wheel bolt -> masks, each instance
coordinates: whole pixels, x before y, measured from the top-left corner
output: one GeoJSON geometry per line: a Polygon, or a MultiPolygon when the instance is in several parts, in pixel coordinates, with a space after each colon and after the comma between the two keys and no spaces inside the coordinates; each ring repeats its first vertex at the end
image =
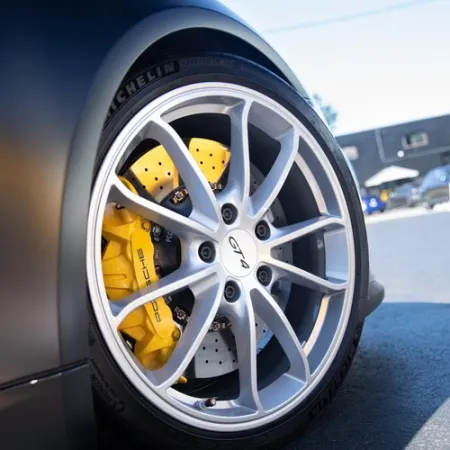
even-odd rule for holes
{"type": "Polygon", "coordinates": [[[214,246],[211,242],[207,241],[203,243],[202,243],[199,248],[199,255],[201,259],[205,262],[210,263],[215,259],[215,248],[214,246]]]}
{"type": "Polygon", "coordinates": [[[232,302],[236,301],[239,297],[240,295],[240,291],[239,287],[236,282],[232,281],[228,281],[226,284],[224,291],[224,296],[227,301],[232,302]]]}
{"type": "Polygon", "coordinates": [[[260,221],[256,226],[255,231],[258,238],[258,239],[263,240],[267,240],[270,236],[270,229],[266,221],[260,221]]]}
{"type": "Polygon", "coordinates": [[[225,224],[229,225],[233,223],[236,220],[237,216],[237,210],[235,206],[231,204],[225,204],[222,208],[222,217],[225,224]]]}
{"type": "Polygon", "coordinates": [[[261,266],[257,271],[257,278],[258,280],[262,285],[267,286],[270,284],[272,277],[272,272],[270,268],[266,266],[261,266]]]}

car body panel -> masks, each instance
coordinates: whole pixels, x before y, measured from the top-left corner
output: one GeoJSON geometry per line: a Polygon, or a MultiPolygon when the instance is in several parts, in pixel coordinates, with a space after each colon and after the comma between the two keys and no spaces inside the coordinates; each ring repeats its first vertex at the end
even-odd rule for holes
{"type": "Polygon", "coordinates": [[[28,271],[37,277],[34,283],[24,283],[11,275],[9,290],[16,300],[10,304],[0,320],[0,334],[4,341],[13,331],[10,327],[24,319],[24,312],[34,318],[14,354],[8,354],[9,366],[0,372],[0,385],[11,380],[88,358],[87,342],[85,272],[85,233],[90,185],[94,168],[95,153],[109,105],[120,83],[135,60],[153,43],[165,35],[187,28],[214,28],[236,36],[254,47],[278,68],[303,96],[303,88],[287,66],[268,44],[220,3],[215,1],[163,1],[145,2],[136,0],[131,2],[115,1],[106,3],[98,1],[66,3],[40,9],[34,4],[28,8],[22,3],[18,8],[11,2],[3,19],[2,40],[10,43],[9,48],[2,48],[0,57],[9,63],[2,66],[4,95],[2,99],[2,119],[7,127],[1,138],[7,142],[7,170],[11,173],[26,173],[35,192],[16,190],[17,201],[22,203],[21,211],[11,211],[15,223],[8,231],[10,245],[17,253],[17,266],[7,261],[12,275],[23,272],[21,261],[28,260],[28,271]],[[29,227],[26,236],[27,246],[22,245],[23,234],[16,236],[17,223],[29,223],[34,218],[41,226],[29,227]],[[41,200],[27,208],[22,198],[31,194],[41,200]],[[46,217],[53,218],[45,224],[46,217]]]}
{"type": "MultiPolygon", "coordinates": [[[[3,362],[0,371],[0,432],[5,440],[12,436],[12,420],[22,414],[21,423],[30,433],[16,440],[15,448],[30,448],[39,427],[49,441],[45,448],[93,448],[95,444],[94,418],[88,365],[87,297],[85,267],[85,244],[88,203],[96,150],[105,117],[114,94],[131,65],[151,44],[163,36],[187,28],[215,29],[239,37],[258,58],[258,63],[265,64],[304,95],[304,90],[289,68],[265,41],[217,1],[84,1],[56,3],[52,2],[8,2],[2,4],[0,41],[8,44],[0,46],[2,97],[0,108],[0,144],[3,170],[0,182],[0,199],[3,205],[1,265],[4,269],[0,337],[4,344],[0,356],[3,362]],[[77,407],[64,399],[67,392],[77,393],[77,407]],[[82,421],[77,417],[80,410],[84,412],[82,421]],[[77,377],[69,375],[78,368],[77,377]]],[[[220,51],[227,51],[226,39],[220,51]]]]}
{"type": "MultiPolygon", "coordinates": [[[[93,420],[87,364],[89,358],[85,258],[87,212],[96,154],[104,120],[118,86],[134,62],[154,43],[163,37],[184,29],[213,29],[224,32],[223,51],[227,50],[226,36],[233,36],[254,51],[256,61],[274,71],[306,98],[306,91],[287,65],[263,39],[219,2],[206,0],[130,1],[19,2],[7,0],[3,7],[0,41],[9,44],[0,48],[3,95],[0,110],[0,144],[4,174],[0,181],[0,196],[3,206],[3,249],[0,259],[5,271],[0,322],[0,338],[4,344],[0,356],[4,362],[0,371],[0,391],[9,394],[0,398],[1,423],[14,403],[22,402],[21,397],[10,393],[22,386],[27,397],[31,380],[50,382],[49,375],[59,377],[80,367],[77,377],[68,377],[67,385],[77,380],[73,386],[80,395],[79,408],[86,410],[85,423],[93,420]]],[[[66,404],[61,397],[60,406],[62,412],[66,404]]],[[[30,412],[26,422],[33,420],[30,412]]]]}
{"type": "Polygon", "coordinates": [[[0,430],[2,442],[2,448],[22,450],[29,449],[69,450],[94,449],[96,441],[95,436],[95,423],[92,416],[92,411],[86,408],[86,404],[90,403],[91,392],[89,374],[89,367],[86,365],[50,374],[37,379],[30,379],[25,382],[9,386],[0,392],[0,430]]]}

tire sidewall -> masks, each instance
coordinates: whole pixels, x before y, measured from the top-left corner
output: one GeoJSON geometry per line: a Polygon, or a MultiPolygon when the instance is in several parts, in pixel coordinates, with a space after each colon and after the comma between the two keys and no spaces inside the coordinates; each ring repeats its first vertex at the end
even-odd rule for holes
{"type": "MultiPolygon", "coordinates": [[[[363,320],[362,309],[367,297],[368,275],[368,253],[365,226],[358,193],[350,171],[339,147],[329,130],[307,102],[284,81],[265,69],[253,63],[231,55],[200,55],[169,60],[176,65],[176,71],[143,86],[127,99],[110,117],[105,126],[98,152],[95,177],[101,163],[112,142],[127,122],[144,106],[162,95],[179,87],[202,82],[221,82],[237,84],[261,92],[281,104],[300,120],[319,143],[333,167],[342,187],[351,219],[355,246],[356,265],[354,298],[347,328],[340,347],[329,369],[320,382],[303,403],[279,420],[268,425],[244,432],[220,433],[194,428],[176,420],[153,406],[133,387],[112,358],[96,323],[92,309],[89,304],[90,327],[89,338],[91,357],[92,379],[98,407],[118,424],[126,427],[139,440],[144,440],[152,446],[157,442],[167,446],[169,441],[172,446],[188,446],[195,445],[201,448],[208,448],[212,445],[221,448],[236,448],[236,445],[252,448],[278,441],[296,429],[305,427],[331,400],[344,379],[354,357],[361,333],[363,320]]],[[[123,87],[137,79],[139,74],[124,81],[123,87]]]]}

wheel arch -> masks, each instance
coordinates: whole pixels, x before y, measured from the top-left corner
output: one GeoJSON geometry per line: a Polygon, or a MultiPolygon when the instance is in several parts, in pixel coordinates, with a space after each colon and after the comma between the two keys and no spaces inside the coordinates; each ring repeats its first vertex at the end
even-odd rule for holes
{"type": "Polygon", "coordinates": [[[203,2],[195,0],[192,6],[179,6],[152,13],[135,24],[123,34],[111,49],[100,66],[92,87],[87,106],[95,101],[96,113],[102,120],[106,117],[107,109],[116,91],[126,77],[140,67],[157,63],[159,57],[169,53],[181,52],[212,51],[223,53],[232,53],[250,60],[270,70],[290,85],[306,100],[311,103],[308,93],[290,68],[270,45],[257,33],[225,7],[215,2],[203,2]],[[108,106],[103,102],[108,98],[108,106]]]}
{"type": "Polygon", "coordinates": [[[307,92],[289,68],[273,49],[254,31],[232,18],[221,16],[214,27],[214,23],[194,23],[189,27],[181,17],[181,22],[177,23],[179,17],[175,20],[172,31],[156,40],[139,56],[130,69],[128,73],[134,73],[149,65],[156,63],[169,55],[183,55],[189,53],[193,54],[203,52],[227,53],[242,57],[264,67],[281,78],[293,87],[304,97],[308,98],[307,92]],[[228,20],[232,22],[231,30],[222,28],[228,20]]]}
{"type": "Polygon", "coordinates": [[[201,2],[197,0],[190,6],[167,9],[151,15],[141,22],[138,27],[145,26],[147,47],[138,50],[139,54],[135,59],[136,63],[155,63],[149,59],[158,52],[176,49],[182,51],[211,51],[234,54],[243,57],[263,66],[282,78],[299,92],[302,97],[309,97],[304,87],[289,67],[273,48],[254,30],[226,7],[215,2],[201,2]]]}

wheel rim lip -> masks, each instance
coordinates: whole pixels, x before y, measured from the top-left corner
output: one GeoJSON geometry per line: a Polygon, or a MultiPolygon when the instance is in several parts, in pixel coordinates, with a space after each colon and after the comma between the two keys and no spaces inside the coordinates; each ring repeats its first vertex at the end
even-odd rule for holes
{"type": "MultiPolygon", "coordinates": [[[[300,404],[314,389],[322,379],[337,354],[345,332],[350,315],[354,292],[355,252],[350,216],[342,189],[336,174],[320,145],[305,126],[294,116],[277,102],[261,93],[242,86],[225,83],[211,83],[207,82],[182,87],[161,96],[141,109],[122,129],[111,146],[102,164],[93,188],[88,219],[87,248],[87,276],[91,302],[96,320],[105,341],[116,363],[130,382],[144,397],[161,410],[176,419],[198,428],[226,432],[252,429],[276,420],[300,404]],[[186,405],[186,396],[176,391],[164,395],[153,390],[142,372],[125,349],[108,317],[109,305],[105,304],[105,298],[101,262],[101,256],[97,250],[100,244],[104,205],[106,205],[108,181],[110,174],[114,172],[129,144],[152,114],[159,109],[179,104],[189,98],[214,96],[222,95],[234,98],[248,97],[267,107],[301,129],[302,138],[306,140],[323,169],[327,171],[341,215],[345,222],[345,230],[348,258],[348,283],[336,333],[323,360],[316,370],[314,377],[308,386],[285,404],[282,404],[260,417],[247,416],[238,418],[215,416],[196,410],[190,405],[186,405]]],[[[317,204],[320,210],[326,210],[324,197],[318,185],[312,189],[317,204]]],[[[308,165],[303,161],[301,155],[297,154],[295,163],[303,170],[310,170],[308,165]]]]}

